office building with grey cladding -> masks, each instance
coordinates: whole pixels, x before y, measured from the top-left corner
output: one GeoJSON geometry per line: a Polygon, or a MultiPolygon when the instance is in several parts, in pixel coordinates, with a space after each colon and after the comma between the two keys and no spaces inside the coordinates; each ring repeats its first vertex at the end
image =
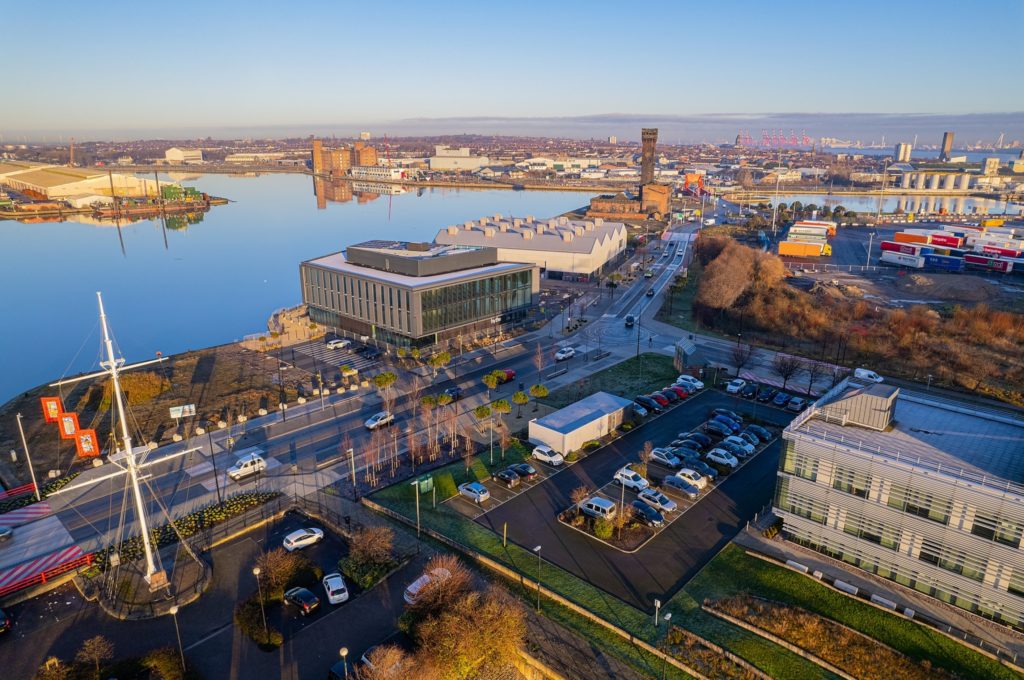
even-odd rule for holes
{"type": "Polygon", "coordinates": [[[882,384],[862,385],[848,378],[827,393],[785,428],[773,509],[783,519],[786,538],[848,564],[989,619],[1024,631],[1024,554],[1021,550],[1024,510],[1024,422],[1015,416],[921,393],[912,393],[882,384]]]}
{"type": "Polygon", "coordinates": [[[350,246],[344,251],[303,262],[300,266],[302,296],[312,320],[346,335],[371,338],[398,347],[421,347],[459,336],[489,335],[524,322],[537,302],[539,293],[539,272],[536,266],[524,263],[499,262],[495,248],[472,247],[376,240],[350,246]]]}

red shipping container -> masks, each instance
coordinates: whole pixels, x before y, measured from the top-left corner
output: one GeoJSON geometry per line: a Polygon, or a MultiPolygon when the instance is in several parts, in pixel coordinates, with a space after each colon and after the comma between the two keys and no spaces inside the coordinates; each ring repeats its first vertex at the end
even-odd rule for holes
{"type": "Polygon", "coordinates": [[[935,245],[947,246],[959,248],[963,243],[963,238],[948,234],[932,234],[931,239],[931,243],[935,245]]]}
{"type": "Polygon", "coordinates": [[[882,251],[898,252],[899,253],[911,255],[917,255],[922,246],[919,245],[893,242],[889,241],[883,241],[880,245],[882,251]]]}
{"type": "Polygon", "coordinates": [[[1021,251],[1000,247],[987,245],[983,247],[982,252],[1007,257],[1016,258],[1021,257],[1021,251]]]}
{"type": "Polygon", "coordinates": [[[994,257],[974,254],[965,254],[964,259],[965,263],[981,266],[991,270],[1006,273],[1011,271],[1013,263],[1007,260],[1002,260],[994,257]]]}

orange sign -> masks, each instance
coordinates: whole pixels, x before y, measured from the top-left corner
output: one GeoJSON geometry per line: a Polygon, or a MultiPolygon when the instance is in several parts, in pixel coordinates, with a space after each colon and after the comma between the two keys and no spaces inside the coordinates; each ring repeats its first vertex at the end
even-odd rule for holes
{"type": "Polygon", "coordinates": [[[95,429],[88,429],[78,432],[75,441],[78,457],[86,458],[99,456],[100,452],[97,435],[95,429]]]}
{"type": "Polygon", "coordinates": [[[77,413],[61,413],[58,418],[58,423],[61,439],[75,439],[79,431],[79,425],[77,413]]]}
{"type": "Polygon", "coordinates": [[[41,397],[40,400],[45,421],[48,422],[54,422],[58,420],[60,414],[64,412],[61,397],[41,397]]]}

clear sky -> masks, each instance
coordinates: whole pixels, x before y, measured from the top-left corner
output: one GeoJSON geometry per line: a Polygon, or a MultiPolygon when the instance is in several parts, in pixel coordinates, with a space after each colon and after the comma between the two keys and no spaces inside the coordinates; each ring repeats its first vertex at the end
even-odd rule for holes
{"type": "Polygon", "coordinates": [[[400,120],[492,117],[543,118],[618,113],[681,115],[739,113],[1003,113],[1024,111],[1019,30],[1024,21],[1022,0],[809,2],[728,0],[656,2],[491,1],[229,2],[84,2],[60,0],[53,2],[9,2],[0,8],[8,63],[0,93],[0,134],[116,132],[119,137],[134,130],[193,130],[287,126],[354,126],[400,120]]]}

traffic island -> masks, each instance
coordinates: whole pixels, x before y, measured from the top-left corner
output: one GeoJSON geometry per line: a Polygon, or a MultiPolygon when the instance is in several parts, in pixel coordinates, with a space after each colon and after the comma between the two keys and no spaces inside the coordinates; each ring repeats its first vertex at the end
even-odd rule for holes
{"type": "Polygon", "coordinates": [[[558,515],[558,521],[565,526],[580,532],[617,550],[628,553],[636,552],[648,541],[656,535],[657,531],[653,528],[642,524],[630,518],[628,514],[618,514],[611,520],[593,518],[582,514],[574,507],[570,507],[558,515]],[[618,517],[626,517],[624,525],[619,523],[618,517]]]}

